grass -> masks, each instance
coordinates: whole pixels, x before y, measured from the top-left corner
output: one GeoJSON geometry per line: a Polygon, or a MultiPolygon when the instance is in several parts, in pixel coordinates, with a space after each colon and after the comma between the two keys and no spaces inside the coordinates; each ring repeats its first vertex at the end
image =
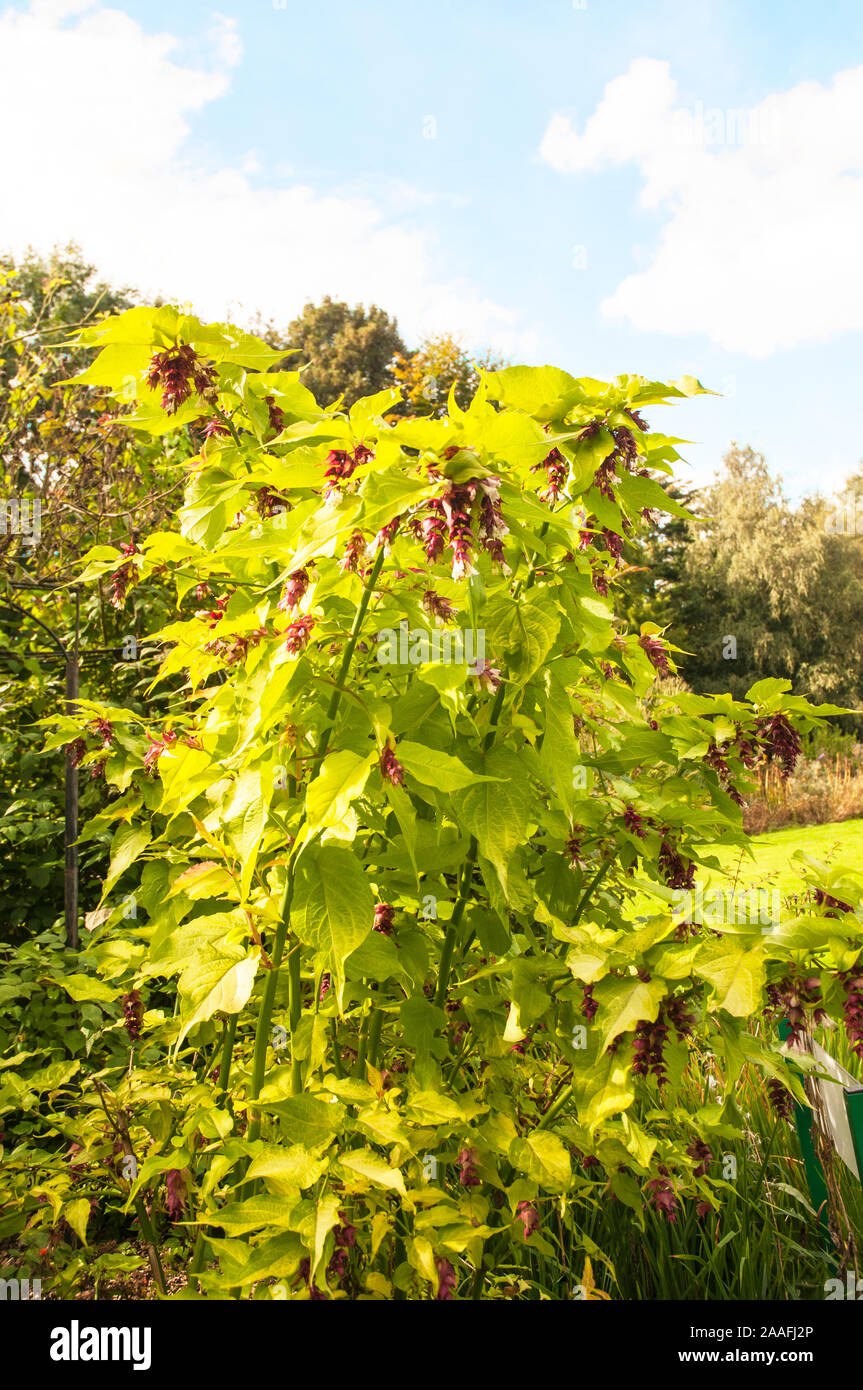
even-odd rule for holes
{"type": "MultiPolygon", "coordinates": [[[[800,872],[793,856],[801,851],[821,860],[837,858],[863,861],[863,819],[851,819],[842,822],[815,826],[795,826],[757,836],[752,840],[753,858],[733,847],[715,846],[713,851],[732,880],[736,877],[738,890],[764,886],[776,887],[785,892],[796,891],[800,885],[800,872]]],[[[718,875],[705,872],[705,881],[719,885],[718,875]]]]}
{"type": "MultiPolygon", "coordinates": [[[[594,1200],[575,1200],[574,1212],[584,1243],[570,1239],[555,1268],[540,1259],[517,1272],[537,1297],[567,1297],[553,1286],[562,1265],[576,1271],[588,1251],[599,1291],[613,1299],[824,1299],[825,1281],[843,1273],[838,1252],[824,1236],[812,1206],[795,1124],[777,1120],[768,1100],[763,1078],[751,1068],[744,1068],[736,1097],[741,1135],[727,1143],[727,1154],[736,1159],[736,1176],[723,1185],[720,1209],[700,1218],[692,1201],[684,1202],[673,1225],[648,1209],[640,1221],[622,1204],[613,1202],[602,1180],[597,1182],[594,1200]]],[[[710,846],[723,869],[698,872],[704,885],[744,892],[752,888],[778,888],[785,897],[801,891],[801,864],[795,857],[800,851],[817,860],[863,862],[863,818],[835,823],[786,827],[753,838],[750,855],[733,846],[710,846]]],[[[863,1240],[863,1188],[837,1159],[836,1173],[851,1228],[863,1240]]],[[[816,1031],[817,1040],[853,1075],[861,1075],[861,1063],[852,1051],[842,1028],[816,1031]]],[[[713,1059],[706,1055],[690,1070],[689,1099],[694,1109],[717,1097],[708,1090],[708,1076],[718,1078],[713,1059]]],[[[554,1241],[554,1229],[543,1228],[550,1241],[554,1241]]],[[[656,905],[644,900],[646,911],[656,911],[656,905]]]]}

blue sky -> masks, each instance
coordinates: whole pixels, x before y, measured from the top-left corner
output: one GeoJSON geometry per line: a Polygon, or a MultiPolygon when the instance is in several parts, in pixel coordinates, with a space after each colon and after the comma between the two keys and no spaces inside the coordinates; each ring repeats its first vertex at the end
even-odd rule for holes
{"type": "Polygon", "coordinates": [[[625,0],[570,1],[442,0],[434,6],[332,0],[206,4],[132,0],[114,7],[81,0],[21,0],[0,14],[0,95],[18,118],[23,100],[46,109],[5,182],[0,236],[12,250],[74,238],[113,278],[191,301],[212,317],[264,315],[284,324],[307,298],[373,299],[398,317],[407,340],[451,326],[476,352],[490,346],[513,361],[553,362],[579,374],[606,376],[632,370],[665,380],[690,371],[724,395],[653,413],[652,425],[697,441],[685,451],[697,479],[709,478],[731,439],[761,447],[793,496],[836,488],[863,456],[856,420],[863,335],[863,4],[841,0],[819,7],[793,0],[666,0],[648,7],[625,0]],[[45,160],[58,172],[46,189],[45,160]]]}

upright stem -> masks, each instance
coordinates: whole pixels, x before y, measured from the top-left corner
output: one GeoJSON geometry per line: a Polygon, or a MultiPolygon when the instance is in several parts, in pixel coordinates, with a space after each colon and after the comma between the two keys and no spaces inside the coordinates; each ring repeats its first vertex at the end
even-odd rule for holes
{"type": "MultiPolygon", "coordinates": [[[[452,917],[446,931],[442,949],[440,969],[435,999],[436,1006],[442,1007],[445,1002],[455,944],[467,904],[473,871],[478,855],[478,843],[475,837],[471,837],[452,917]]],[[[497,691],[491,712],[489,727],[483,739],[483,751],[487,751],[494,739],[503,702],[505,686],[502,682],[497,691]]]]}
{"type": "Polygon", "coordinates": [[[378,1007],[372,1015],[369,1028],[368,1045],[368,1063],[373,1066],[377,1066],[377,1058],[384,1017],[383,1011],[378,1007]]]}
{"type": "MultiPolygon", "coordinates": [[[[259,1097],[265,1074],[270,1027],[280,967],[290,920],[300,831],[307,817],[303,810],[294,847],[288,859],[287,878],[271,958],[272,963],[263,992],[256,1031],[251,1082],[251,1100],[259,1097]]],[[[320,735],[314,756],[315,766],[323,756],[336,719],[345,683],[374,587],[381,571],[385,553],[382,545],[378,551],[354,618],[348,643],[345,649],[336,685],[328,707],[325,726],[320,735]]],[[[290,1018],[292,1034],[300,1019],[302,1006],[300,949],[298,943],[289,955],[291,991],[290,1002],[290,1018]]],[[[292,1086],[295,1094],[302,1086],[301,1065],[295,1060],[292,1065],[292,1086]]],[[[257,1111],[248,1130],[250,1139],[258,1138],[262,1119],[257,1111]]]]}
{"type": "MultiPolygon", "coordinates": [[[[289,1022],[292,1039],[300,1022],[302,1011],[302,994],[301,961],[299,943],[297,943],[289,954],[288,961],[289,989],[289,1022]]],[[[292,1094],[298,1094],[302,1089],[302,1064],[298,1059],[292,1057],[292,1094]]]]}
{"type": "Polygon", "coordinates": [[[445,1003],[455,944],[467,904],[472,876],[478,853],[478,841],[472,836],[467,857],[463,866],[462,877],[457,899],[450,922],[447,928],[442,949],[440,970],[435,1000],[437,1006],[442,1008],[445,1003]]]}
{"type": "Polygon", "coordinates": [[[238,1014],[230,1014],[226,1023],[218,1080],[218,1091],[220,1104],[224,1104],[227,1094],[238,1018],[238,1014]]]}

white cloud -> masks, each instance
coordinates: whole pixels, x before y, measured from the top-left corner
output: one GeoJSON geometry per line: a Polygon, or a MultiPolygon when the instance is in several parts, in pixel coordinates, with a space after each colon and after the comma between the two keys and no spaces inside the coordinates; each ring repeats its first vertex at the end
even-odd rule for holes
{"type": "Polygon", "coordinates": [[[541,157],[561,172],[582,174],[613,164],[636,162],[643,180],[641,205],[665,210],[669,216],[648,268],[626,277],[602,306],[604,313],[647,331],[706,334],[723,348],[761,358],[804,342],[826,340],[863,327],[863,280],[857,272],[863,229],[863,65],[838,74],[830,87],[808,81],[744,110],[681,106],[668,63],[640,58],[612,82],[580,135],[563,115],[552,117],[541,145],[541,157]]]}
{"type": "Polygon", "coordinates": [[[468,282],[441,276],[428,233],[398,220],[391,198],[323,190],[267,176],[253,151],[234,166],[204,167],[188,153],[192,119],[230,90],[229,70],[241,60],[242,46],[235,20],[216,13],[200,50],[212,56],[193,65],[174,35],[147,32],[131,16],[91,0],[34,0],[28,10],[10,8],[0,13],[0,119],[7,133],[0,204],[0,235],[5,249],[20,253],[28,244],[42,250],[73,239],[107,279],[188,303],[209,318],[249,319],[259,311],[284,326],[308,300],[325,295],[377,303],[396,315],[408,340],[436,331],[453,330],[473,349],[489,346],[515,357],[531,356],[536,342],[513,311],[480,296],[468,282]]]}
{"type": "Polygon", "coordinates": [[[243,46],[238,30],[238,21],[234,18],[228,17],[217,13],[208,35],[217,62],[227,67],[239,65],[243,55],[243,46]]]}

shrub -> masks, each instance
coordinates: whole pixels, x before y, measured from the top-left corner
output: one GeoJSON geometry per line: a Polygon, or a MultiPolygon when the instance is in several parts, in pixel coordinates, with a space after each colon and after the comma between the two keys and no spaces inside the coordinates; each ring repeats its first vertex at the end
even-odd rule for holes
{"type": "Polygon", "coordinates": [[[198,1227],[188,1295],[365,1298],[484,1296],[525,1249],[560,1259],[556,1241],[581,1244],[571,1201],[602,1178],[601,1197],[675,1224],[682,1211],[711,1212],[720,1202],[719,1144],[738,1124],[733,1092],[744,1063],[761,1069],[781,1099],[802,1086],[768,1036],[748,1026],[768,1003],[802,1028],[816,1010],[841,1012],[860,950],[859,885],[842,867],[795,921],[764,933],[758,921],[720,931],[672,914],[717,840],[746,846],[739,806],[759,755],[790,774],[804,733],[836,711],[791,696],[787,681],[760,680],[745,700],[652,690],[656,675],[674,676],[674,652],[655,623],[627,633],[613,607],[622,542],[655,509],[686,515],[661,485],[677,456],[674,439],[649,432],[641,411],[704,389],[690,377],[669,387],[632,375],[607,383],[524,366],[484,374],[469,408],[440,419],[386,420],[397,391],[360,399],[345,413],[320,409],[296,373],[270,370],[279,354],[228,325],[205,325],[166,307],[132,311],[84,336],[103,350],[85,379],[138,404],[126,423],[159,436],[203,416],[208,440],[191,468],[177,531],[154,533],[131,554],[96,546],[85,578],[113,574],[117,594],[157,571],[174,581],[183,613],[163,630],[164,718],[94,704],[59,722],[49,744],[82,739],[81,757],[100,762],[116,795],[98,823],[115,827],[102,921],[88,951],[131,1047],[129,1069],[106,1066],[84,1112],[103,1106],[113,1143],[137,1157],[126,1198],[198,1227]],[[725,1075],[724,1101],[690,1105],[686,1074],[711,1062],[725,1075]]]}

